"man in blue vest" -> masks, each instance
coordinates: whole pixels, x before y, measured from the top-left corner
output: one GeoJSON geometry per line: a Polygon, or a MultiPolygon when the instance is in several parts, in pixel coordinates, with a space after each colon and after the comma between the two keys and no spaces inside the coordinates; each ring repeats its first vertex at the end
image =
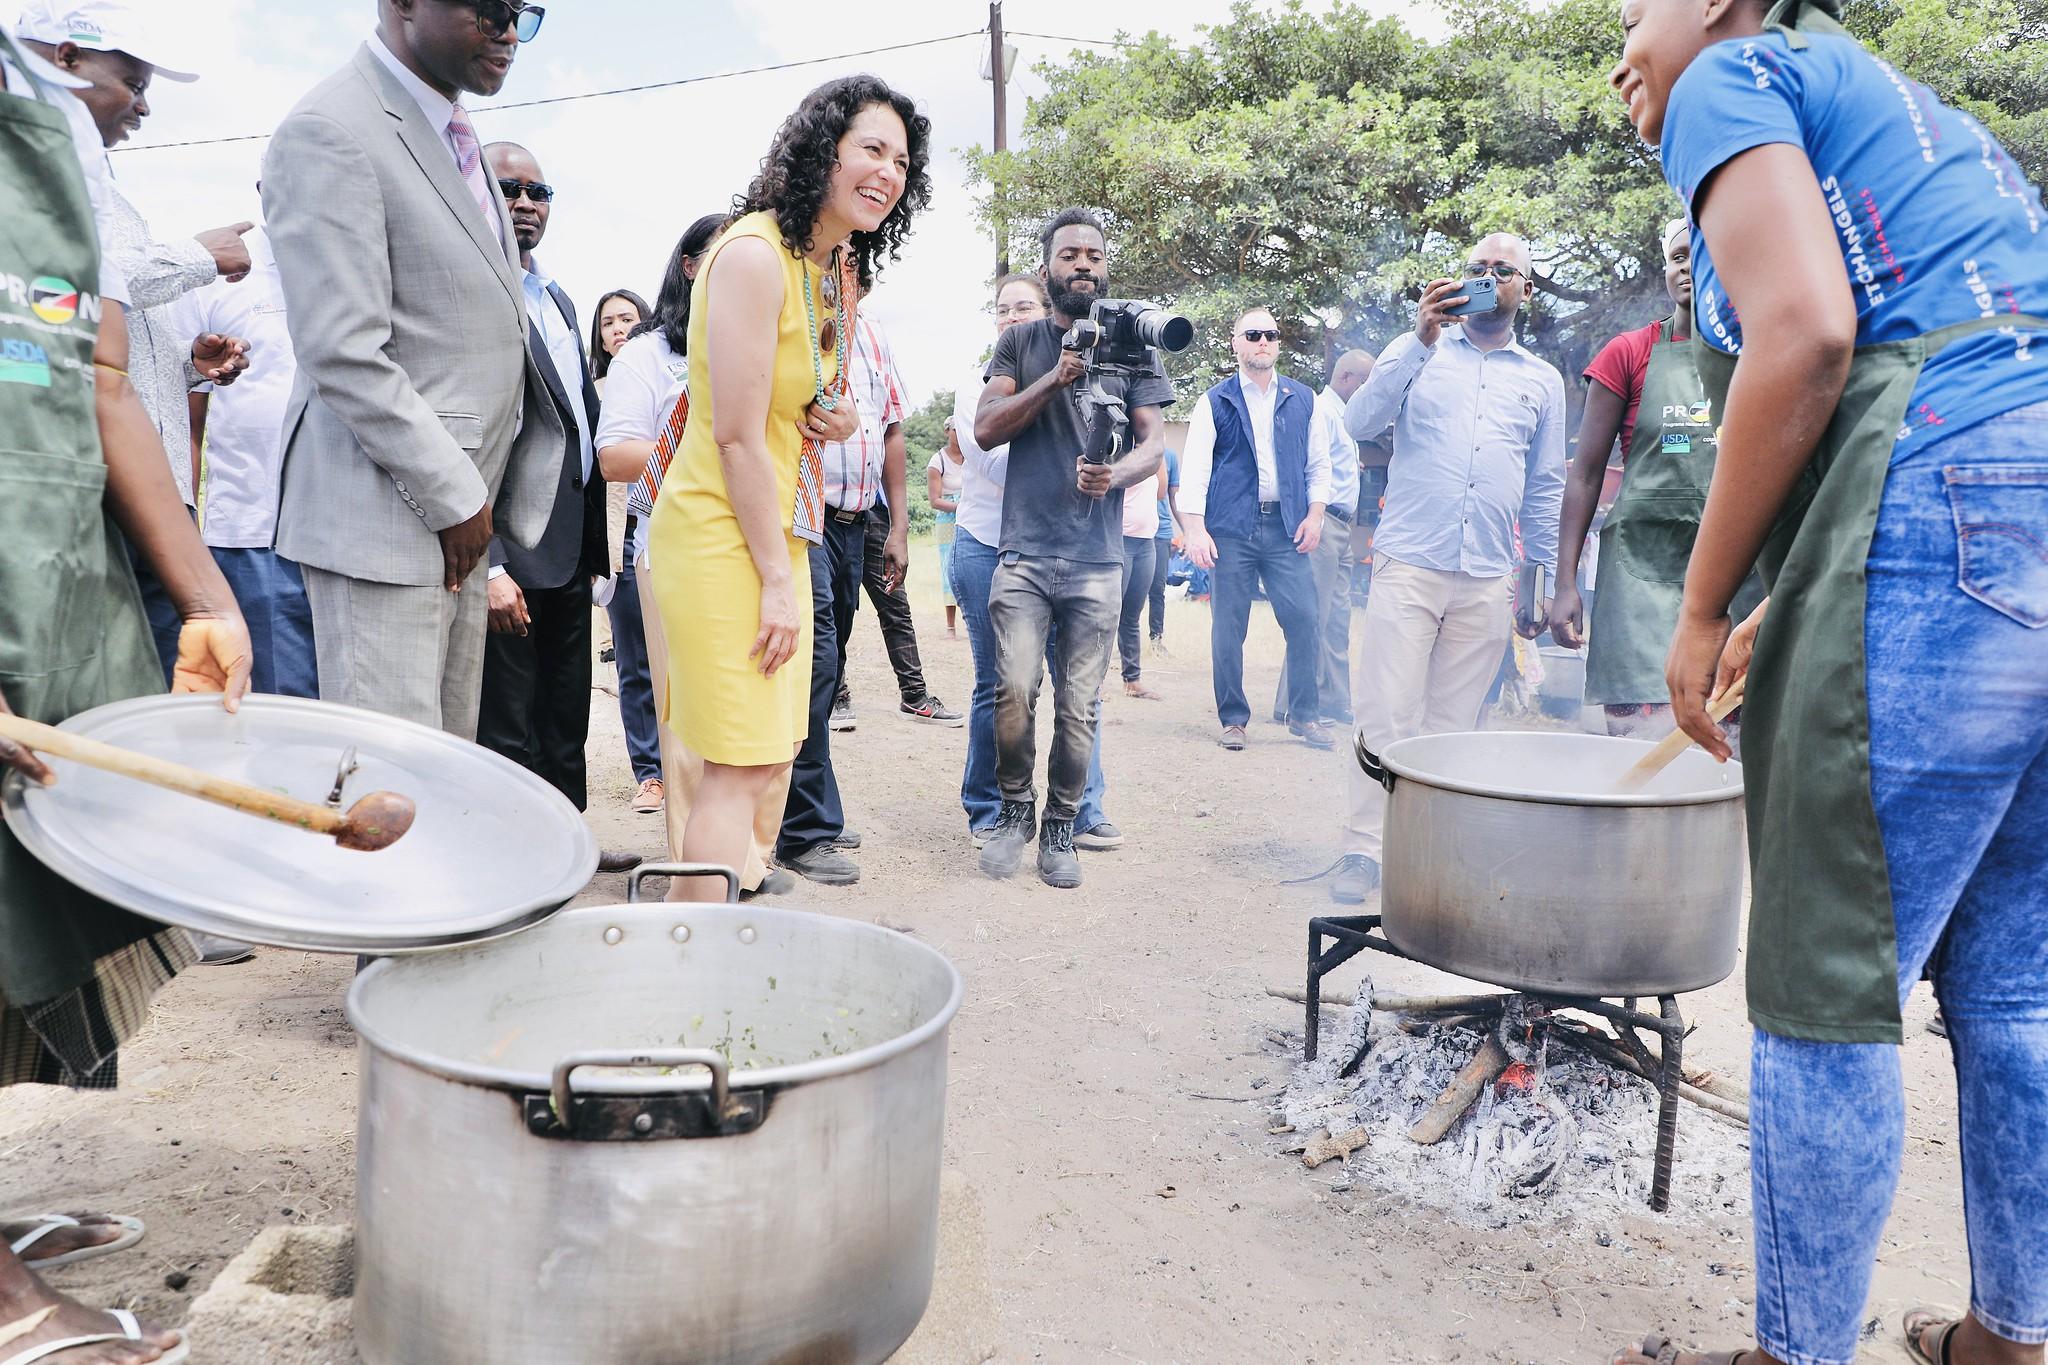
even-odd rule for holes
{"type": "Polygon", "coordinates": [[[1289,730],[1315,748],[1330,749],[1335,741],[1319,717],[1338,708],[1321,702],[1318,685],[1318,613],[1310,557],[1319,545],[1333,478],[1329,426],[1319,419],[1314,390],[1276,372],[1281,331],[1271,311],[1255,307],[1237,318],[1231,341],[1241,370],[1211,389],[1193,413],[1184,453],[1180,504],[1190,557],[1197,567],[1213,569],[1212,674],[1223,748],[1243,750],[1251,711],[1243,689],[1243,649],[1254,592],[1261,579],[1286,639],[1289,730]]]}

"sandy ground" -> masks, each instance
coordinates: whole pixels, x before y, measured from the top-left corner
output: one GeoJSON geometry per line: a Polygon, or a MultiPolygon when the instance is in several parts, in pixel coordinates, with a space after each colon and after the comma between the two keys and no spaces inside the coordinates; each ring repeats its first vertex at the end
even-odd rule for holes
{"type": "MultiPolygon", "coordinates": [[[[1753,1285],[1746,1234],[1734,1219],[1635,1215],[1615,1224],[1546,1232],[1465,1228],[1346,1179],[1339,1165],[1308,1171],[1266,1134],[1267,1098],[1288,1073],[1279,1035],[1300,1033],[1301,1008],[1267,996],[1267,984],[1300,984],[1307,918],[1330,908],[1321,888],[1277,885],[1329,863],[1342,799],[1341,758],[1309,751],[1272,724],[1256,724],[1242,754],[1216,748],[1208,675],[1207,607],[1174,599],[1165,654],[1146,661],[1164,702],[1127,701],[1113,684],[1104,712],[1109,814],[1129,835],[1123,851],[1085,856],[1086,887],[1059,893],[1023,876],[998,886],[978,876],[956,794],[966,734],[902,719],[871,612],[859,617],[853,667],[859,730],[834,741],[852,824],[865,835],[860,886],[836,891],[805,886],[788,905],[906,926],[949,956],[967,976],[968,998],[953,1028],[946,1162],[971,1182],[986,1214],[1003,1360],[1593,1362],[1653,1324],[1720,1346],[1744,1340],[1753,1285]]],[[[161,994],[151,1026],[124,1055],[124,1088],[101,1096],[22,1088],[0,1093],[0,1209],[106,1209],[142,1215],[151,1233],[137,1250],[58,1273],[58,1284],[83,1298],[172,1322],[264,1225],[344,1221],[352,1217],[356,1050],[340,1006],[352,963],[272,950],[247,966],[191,970],[161,994]]],[[[1921,1030],[1933,1007],[1922,992],[1908,1010],[1909,1139],[1904,1182],[1868,1314],[1867,1360],[1904,1361],[1895,1324],[1908,1304],[1963,1302],[1967,1283],[1947,1046],[1921,1030]]],[[[594,692],[591,821],[604,844],[658,853],[659,820],[633,815],[615,705],[594,692]]],[[[967,643],[944,638],[933,553],[918,554],[913,580],[930,686],[964,710],[971,672],[967,643]]],[[[1681,1002],[1698,1027],[1687,1060],[1744,1075],[1748,1044],[1737,981],[1681,1002]]],[[[1279,655],[1277,630],[1262,610],[1247,672],[1255,704],[1271,696],[1279,655]]],[[[1386,960],[1372,966],[1382,988],[1432,992],[1454,984],[1439,973],[1386,960]]],[[[623,900],[622,877],[596,881],[583,901],[623,900]]]]}

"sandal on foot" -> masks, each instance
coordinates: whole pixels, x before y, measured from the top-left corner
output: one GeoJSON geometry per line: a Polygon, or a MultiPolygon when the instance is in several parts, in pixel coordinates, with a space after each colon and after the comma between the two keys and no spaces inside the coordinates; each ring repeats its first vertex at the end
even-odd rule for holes
{"type": "MultiPolygon", "coordinates": [[[[1643,1341],[1637,1349],[1641,1355],[1658,1365],[1675,1365],[1681,1353],[1680,1348],[1666,1336],[1652,1331],[1643,1341]]],[[[1749,1347],[1730,1352],[1694,1353],[1699,1365],[1741,1365],[1743,1358],[1751,1354],[1749,1347]]]]}
{"type": "Polygon", "coordinates": [[[59,1230],[84,1226],[79,1219],[63,1214],[36,1214],[20,1220],[36,1224],[33,1230],[13,1242],[10,1249],[31,1269],[40,1272],[113,1254],[138,1244],[145,1234],[145,1226],[140,1219],[124,1215],[94,1215],[122,1228],[121,1234],[111,1241],[84,1247],[45,1259],[30,1259],[25,1253],[43,1238],[59,1230]]]}
{"type": "Polygon", "coordinates": [[[1961,1318],[1941,1310],[1923,1307],[1908,1310],[1902,1320],[1907,1349],[1913,1360],[1923,1365],[1949,1365],[1953,1338],[1962,1324],[1961,1318]],[[1931,1330],[1935,1331],[1934,1348],[1931,1354],[1922,1344],[1923,1337],[1931,1330]]]}
{"type": "MultiPolygon", "coordinates": [[[[68,1351],[87,1346],[122,1341],[143,1341],[143,1331],[133,1313],[123,1309],[113,1309],[109,1314],[123,1330],[117,1332],[78,1336],[40,1344],[7,1358],[1,1365],[34,1365],[68,1351]]],[[[158,1358],[157,1365],[185,1365],[190,1355],[189,1345],[180,1335],[182,1339],[158,1358]]],[[[52,1361],[52,1365],[63,1365],[57,1361],[52,1361]]]]}

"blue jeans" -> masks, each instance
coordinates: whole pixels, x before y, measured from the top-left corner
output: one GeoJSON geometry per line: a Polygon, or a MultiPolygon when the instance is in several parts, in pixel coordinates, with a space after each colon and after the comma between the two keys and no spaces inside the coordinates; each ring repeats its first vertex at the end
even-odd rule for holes
{"type": "Polygon", "coordinates": [[[829,717],[840,683],[842,630],[851,624],[860,589],[865,547],[864,517],[847,523],[827,515],[824,527],[824,543],[808,547],[813,599],[814,635],[808,735],[792,763],[790,790],[774,856],[785,863],[837,839],[845,830],[843,804],[831,758],[829,717]]]}
{"type": "Polygon", "coordinates": [[[1251,536],[1216,535],[1212,629],[1212,681],[1219,722],[1225,727],[1246,725],[1252,713],[1243,689],[1243,650],[1255,588],[1262,582],[1285,639],[1289,694],[1286,714],[1298,722],[1315,722],[1323,712],[1317,683],[1320,639],[1313,573],[1308,556],[1299,552],[1281,513],[1258,513],[1251,536]]]}
{"type": "Polygon", "coordinates": [[[211,554],[228,584],[249,628],[254,658],[251,682],[252,692],[317,699],[319,693],[312,618],[299,565],[268,548],[211,548],[211,554]]]}
{"type": "MultiPolygon", "coordinates": [[[[952,589],[967,629],[974,663],[974,682],[969,705],[967,754],[961,789],[962,803],[972,832],[993,828],[1002,800],[996,774],[995,706],[998,682],[996,637],[987,606],[998,552],[957,527],[951,558],[952,589]]],[[[1105,822],[1103,805],[1106,789],[1101,763],[1100,727],[1098,723],[1079,812],[1075,818],[1075,830],[1085,832],[1105,822]]],[[[1048,646],[1048,664],[1053,663],[1057,653],[1048,646]]]]}
{"type": "MultiPolygon", "coordinates": [[[[2020,1343],[2048,1342],[2048,1236],[2038,1217],[2048,1178],[2048,874],[2048,554],[2048,403],[1979,424],[1893,463],[1868,561],[1866,629],[1872,789],[1891,885],[1901,1000],[1931,961],[1958,1077],[1961,1158],[1975,1317],[1995,1334],[2020,1343]]],[[[1757,1031],[1753,1045],[1753,1178],[1759,1344],[1790,1365],[1846,1365],[1854,1358],[1874,1261],[1899,1174],[1904,1135],[1902,1083],[1896,1046],[1794,1041],[1757,1031]]]]}
{"type": "Polygon", "coordinates": [[[661,777],[658,725],[641,604],[637,587],[637,568],[631,561],[633,550],[629,540],[625,550],[628,560],[616,578],[614,594],[606,609],[611,628],[619,686],[619,707],[633,777],[637,783],[661,777]]]}

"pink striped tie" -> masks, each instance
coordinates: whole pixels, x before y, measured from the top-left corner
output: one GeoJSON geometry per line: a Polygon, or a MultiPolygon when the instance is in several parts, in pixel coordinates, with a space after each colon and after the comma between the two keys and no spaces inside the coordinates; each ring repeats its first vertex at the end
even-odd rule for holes
{"type": "Polygon", "coordinates": [[[480,142],[465,110],[458,104],[453,106],[448,128],[456,152],[458,169],[468,185],[486,220],[496,235],[500,231],[493,184],[483,169],[480,142]]]}

